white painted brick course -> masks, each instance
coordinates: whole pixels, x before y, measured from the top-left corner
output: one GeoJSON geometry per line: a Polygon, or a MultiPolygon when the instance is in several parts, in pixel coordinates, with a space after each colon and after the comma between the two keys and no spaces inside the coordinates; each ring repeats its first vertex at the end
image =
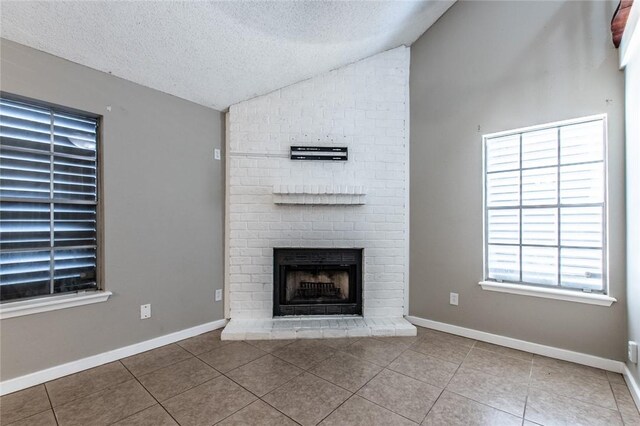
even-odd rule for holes
{"type": "MultiPolygon", "coordinates": [[[[229,118],[228,163],[229,279],[230,317],[236,319],[266,319],[272,317],[273,265],[273,247],[319,247],[364,248],[364,276],[363,313],[366,318],[383,317],[399,318],[403,316],[406,284],[407,243],[405,233],[407,224],[408,124],[409,110],[408,85],[410,49],[400,47],[260,97],[230,107],[229,118]],[[348,146],[350,159],[346,162],[291,161],[288,157],[291,144],[348,146]],[[334,205],[341,202],[365,202],[360,204],[334,205]],[[313,204],[275,204],[284,201],[313,204]]],[[[337,334],[358,335],[358,331],[351,331],[337,334]]]]}

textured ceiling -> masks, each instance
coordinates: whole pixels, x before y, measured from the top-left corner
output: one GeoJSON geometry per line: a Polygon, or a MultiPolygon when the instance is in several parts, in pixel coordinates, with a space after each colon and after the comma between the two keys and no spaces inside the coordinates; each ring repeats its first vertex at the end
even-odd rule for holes
{"type": "Polygon", "coordinates": [[[185,99],[221,110],[234,103],[260,95],[397,46],[411,44],[456,1],[297,1],[293,2],[207,1],[10,1],[2,0],[0,4],[0,35],[5,38],[185,99]]]}

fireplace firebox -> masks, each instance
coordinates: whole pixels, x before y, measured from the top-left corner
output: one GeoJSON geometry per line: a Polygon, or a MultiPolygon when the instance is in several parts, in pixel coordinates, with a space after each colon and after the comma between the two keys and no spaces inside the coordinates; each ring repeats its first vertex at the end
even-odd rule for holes
{"type": "Polygon", "coordinates": [[[362,315],[362,249],[336,249],[274,248],[274,316],[299,315],[362,315]]]}

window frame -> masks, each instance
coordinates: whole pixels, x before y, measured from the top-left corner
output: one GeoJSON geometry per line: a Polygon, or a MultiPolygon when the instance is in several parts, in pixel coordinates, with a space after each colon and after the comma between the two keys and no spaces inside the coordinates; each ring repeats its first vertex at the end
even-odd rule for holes
{"type": "MultiPolygon", "coordinates": [[[[608,248],[609,232],[608,150],[608,116],[604,113],[530,126],[482,135],[482,177],[483,239],[483,279],[479,284],[487,290],[529,295],[590,303],[594,300],[606,301],[609,306],[615,299],[609,297],[609,252],[608,248]],[[489,247],[488,228],[488,218],[490,209],[487,205],[487,140],[501,137],[519,135],[520,140],[519,159],[519,166],[517,170],[520,174],[520,199],[518,208],[522,219],[522,208],[537,206],[522,206],[522,140],[525,133],[551,129],[559,129],[566,126],[587,123],[601,120],[603,124],[603,191],[602,262],[602,290],[594,291],[578,287],[563,287],[559,279],[557,285],[540,284],[523,281],[515,281],[499,280],[489,277],[488,251],[489,247]]],[[[560,201],[560,179],[557,183],[558,232],[558,240],[556,245],[546,246],[561,249],[560,209],[562,205],[560,201]]],[[[512,244],[520,248],[520,276],[522,276],[522,247],[528,245],[522,243],[522,220],[519,224],[520,239],[518,244],[512,244]]],[[[558,136],[558,175],[561,167],[560,139],[558,136]]],[[[560,256],[558,251],[558,272],[559,278],[561,271],[560,256]]],[[[533,170],[550,166],[528,168],[524,170],[533,170]]]]}
{"type": "MultiPolygon", "coordinates": [[[[96,285],[94,289],[86,289],[12,299],[0,302],[0,319],[8,318],[76,306],[106,301],[112,293],[105,290],[104,286],[103,209],[103,168],[102,164],[103,116],[96,113],[65,106],[4,91],[0,91],[0,98],[11,101],[24,103],[47,109],[53,114],[57,113],[73,115],[89,118],[96,121],[96,224],[95,229],[96,241],[95,245],[96,255],[96,285]]],[[[26,198],[20,201],[29,202],[34,200],[26,198]]],[[[52,198],[48,205],[55,205],[52,198]]]]}

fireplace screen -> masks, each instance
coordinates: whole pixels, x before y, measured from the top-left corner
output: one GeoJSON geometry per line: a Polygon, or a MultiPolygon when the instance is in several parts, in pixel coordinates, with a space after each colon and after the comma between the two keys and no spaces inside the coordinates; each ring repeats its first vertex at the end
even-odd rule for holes
{"type": "Polygon", "coordinates": [[[361,294],[362,282],[362,251],[358,249],[274,249],[274,315],[322,315],[345,314],[361,314],[362,308],[361,294]]]}
{"type": "Polygon", "coordinates": [[[286,283],[285,298],[288,303],[343,303],[349,301],[349,271],[332,269],[324,270],[314,268],[311,270],[288,270],[286,274],[286,283]]]}

